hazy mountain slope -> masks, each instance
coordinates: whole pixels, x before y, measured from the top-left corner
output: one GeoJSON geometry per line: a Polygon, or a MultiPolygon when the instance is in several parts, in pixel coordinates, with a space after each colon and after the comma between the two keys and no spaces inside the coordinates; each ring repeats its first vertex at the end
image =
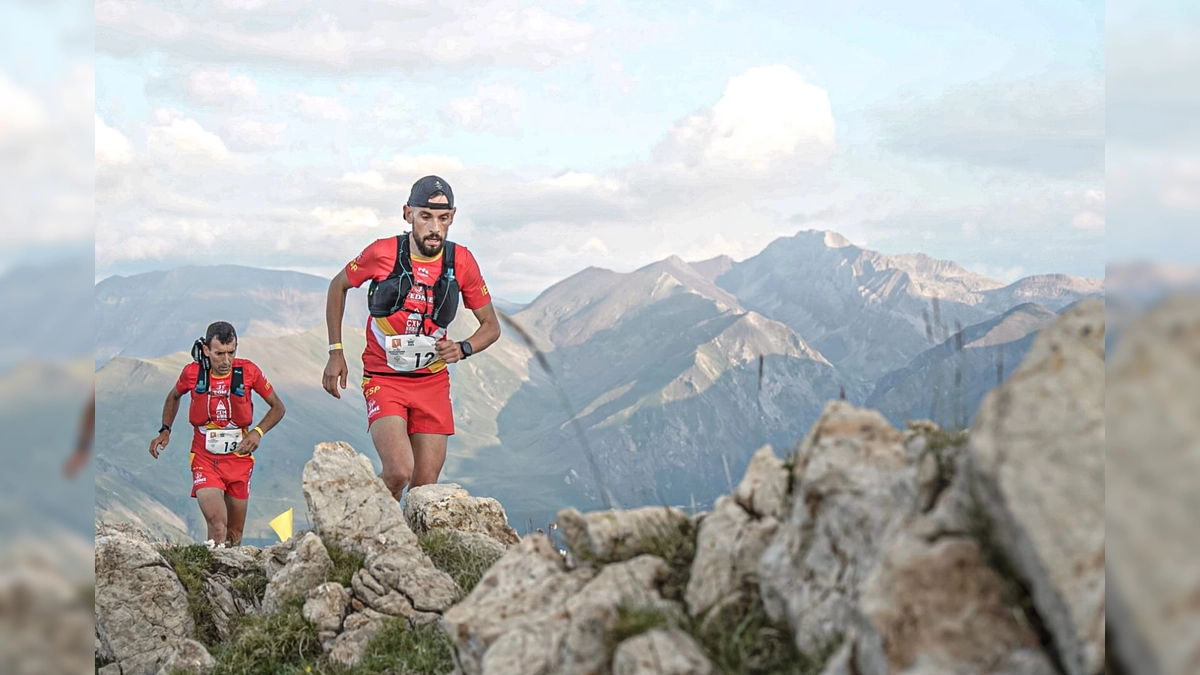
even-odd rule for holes
{"type": "MultiPolygon", "coordinates": [[[[96,335],[95,358],[97,367],[118,355],[152,358],[188,349],[212,321],[223,320],[232,322],[240,336],[271,337],[303,332],[324,325],[328,279],[297,272],[267,270],[231,265],[181,267],[173,270],[107,278],[95,286],[96,335]]],[[[347,302],[346,323],[360,325],[366,321],[365,290],[354,289],[347,302]]]]}
{"type": "Polygon", "coordinates": [[[743,306],[788,324],[823,354],[848,378],[867,385],[888,371],[904,366],[910,359],[930,346],[930,335],[942,326],[951,328],[979,323],[1024,302],[1040,302],[1058,308],[1093,292],[1097,282],[1063,275],[1036,277],[1008,285],[971,272],[952,262],[934,259],[924,254],[886,255],[858,247],[836,233],[810,230],[775,240],[758,255],[731,266],[729,271],[717,278],[717,284],[735,294],[743,306]]]}
{"type": "Polygon", "coordinates": [[[893,424],[903,427],[909,419],[931,419],[946,427],[967,426],[986,393],[1007,378],[1031,346],[1038,331],[1053,322],[1057,314],[1040,305],[1028,303],[1015,307],[1001,316],[969,327],[916,357],[907,365],[880,378],[866,405],[880,410],[893,424]]]}
{"type": "Polygon", "coordinates": [[[95,336],[94,332],[92,295],[94,276],[92,259],[61,259],[52,263],[14,267],[0,275],[0,310],[10,328],[0,342],[0,375],[24,361],[32,360],[44,363],[85,358],[91,355],[95,336]]]}
{"type": "Polygon", "coordinates": [[[62,475],[63,464],[75,449],[82,414],[91,394],[91,365],[88,357],[70,362],[25,362],[0,377],[0,444],[5,464],[0,476],[0,509],[15,520],[0,527],[6,534],[13,535],[23,532],[39,532],[47,524],[83,535],[92,533],[93,476],[91,467],[87,467],[71,481],[62,475]]]}

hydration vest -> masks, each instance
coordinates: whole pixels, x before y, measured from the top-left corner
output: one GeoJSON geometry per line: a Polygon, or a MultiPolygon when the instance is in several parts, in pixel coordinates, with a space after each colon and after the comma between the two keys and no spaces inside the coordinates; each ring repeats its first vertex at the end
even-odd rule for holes
{"type": "MultiPolygon", "coordinates": [[[[196,385],[193,390],[189,407],[189,423],[193,426],[202,427],[213,421],[210,416],[210,362],[201,349],[204,339],[197,339],[192,348],[193,359],[200,364],[196,385]]],[[[250,427],[253,420],[253,408],[249,390],[244,385],[243,367],[235,365],[232,370],[228,399],[229,411],[229,422],[242,429],[250,427]]]]}
{"type": "MultiPolygon", "coordinates": [[[[400,311],[414,283],[409,248],[409,232],[397,236],[397,254],[393,270],[384,281],[372,281],[368,293],[368,309],[372,317],[388,317],[400,311]]],[[[425,313],[424,308],[420,312],[423,318],[430,318],[438,327],[445,328],[454,320],[458,307],[460,289],[455,276],[455,242],[445,240],[441,274],[432,286],[424,284],[427,299],[432,289],[434,309],[431,315],[425,313]]]]}

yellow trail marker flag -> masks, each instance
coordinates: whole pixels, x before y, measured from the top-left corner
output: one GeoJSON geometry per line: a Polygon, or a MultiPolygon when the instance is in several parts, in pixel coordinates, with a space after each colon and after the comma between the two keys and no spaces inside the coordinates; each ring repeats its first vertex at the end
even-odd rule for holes
{"type": "Polygon", "coordinates": [[[273,519],[268,523],[280,538],[281,542],[286,541],[292,537],[293,533],[293,509],[290,508],[273,519]]]}

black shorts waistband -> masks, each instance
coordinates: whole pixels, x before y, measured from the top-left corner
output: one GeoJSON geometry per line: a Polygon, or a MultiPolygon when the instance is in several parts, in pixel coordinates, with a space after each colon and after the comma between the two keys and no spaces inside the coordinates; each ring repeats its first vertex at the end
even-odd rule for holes
{"type": "Polygon", "coordinates": [[[398,377],[413,378],[420,378],[436,376],[445,370],[443,369],[442,371],[421,373],[413,373],[396,371],[388,372],[381,372],[364,370],[364,374],[368,376],[398,377]]]}

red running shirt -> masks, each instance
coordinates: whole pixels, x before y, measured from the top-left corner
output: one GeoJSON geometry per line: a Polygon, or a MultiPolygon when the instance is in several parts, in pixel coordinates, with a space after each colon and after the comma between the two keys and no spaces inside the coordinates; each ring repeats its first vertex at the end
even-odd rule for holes
{"type": "MultiPolygon", "coordinates": [[[[399,312],[385,318],[368,317],[366,328],[366,347],[362,355],[364,371],[391,372],[383,346],[391,335],[428,335],[439,340],[444,338],[446,331],[435,324],[430,316],[423,319],[421,314],[432,315],[433,307],[432,287],[441,274],[444,250],[432,259],[423,258],[414,251],[410,251],[414,283],[399,312]],[[429,286],[429,294],[421,284],[429,286]]],[[[390,275],[396,263],[397,251],[396,236],[375,240],[344,268],[350,284],[356,288],[370,281],[382,281],[390,275]]],[[[455,259],[455,276],[459,284],[464,306],[469,310],[475,310],[487,305],[491,299],[477,262],[470,250],[461,244],[456,244],[455,259]]],[[[415,370],[414,373],[435,373],[446,369],[446,363],[440,359],[426,367],[415,370]]]]}

